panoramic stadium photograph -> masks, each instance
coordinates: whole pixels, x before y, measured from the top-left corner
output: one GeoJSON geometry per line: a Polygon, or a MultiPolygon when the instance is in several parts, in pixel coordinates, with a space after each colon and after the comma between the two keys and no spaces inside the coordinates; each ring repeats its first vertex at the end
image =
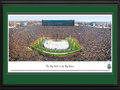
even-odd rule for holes
{"type": "Polygon", "coordinates": [[[112,59],[112,30],[112,14],[8,14],[8,47],[9,51],[8,54],[9,61],[111,61],[112,59]]]}

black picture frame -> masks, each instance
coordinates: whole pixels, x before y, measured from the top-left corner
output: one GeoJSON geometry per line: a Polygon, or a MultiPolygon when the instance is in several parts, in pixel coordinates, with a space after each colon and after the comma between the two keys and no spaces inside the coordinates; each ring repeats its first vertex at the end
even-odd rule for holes
{"type": "Polygon", "coordinates": [[[0,31],[1,29],[0,37],[1,35],[0,40],[1,44],[0,45],[0,50],[1,52],[0,59],[1,57],[0,62],[0,76],[1,78],[2,77],[1,79],[0,77],[0,82],[1,89],[15,89],[19,88],[20,89],[120,89],[120,54],[119,56],[120,50],[120,38],[119,40],[120,36],[119,34],[120,32],[120,24],[119,26],[120,22],[120,0],[96,0],[98,1],[94,0],[74,0],[76,1],[70,0],[34,0],[36,1],[31,0],[27,1],[29,0],[1,0],[0,7],[0,31]],[[48,85],[50,84],[42,85],[5,85],[3,84],[3,5],[58,5],[56,4],[65,5],[93,5],[116,5],[117,7],[117,14],[118,18],[117,23],[117,85],[106,85],[108,86],[104,85],[70,85],[72,84],[68,85],[48,85]]]}

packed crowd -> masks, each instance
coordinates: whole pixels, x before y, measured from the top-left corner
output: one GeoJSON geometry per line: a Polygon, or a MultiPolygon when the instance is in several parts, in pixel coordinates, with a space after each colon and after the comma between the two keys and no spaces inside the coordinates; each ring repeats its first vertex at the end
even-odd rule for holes
{"type": "Polygon", "coordinates": [[[39,26],[31,26],[23,28],[14,28],[9,30],[9,60],[12,61],[102,61],[111,60],[111,30],[96,28],[89,27],[85,26],[41,26],[37,25],[39,26]],[[50,55],[42,54],[34,50],[27,48],[30,47],[30,44],[39,38],[44,36],[45,37],[57,38],[56,37],[63,39],[70,36],[76,38],[84,47],[83,51],[74,55],[67,56],[63,57],[52,56],[50,55]]]}

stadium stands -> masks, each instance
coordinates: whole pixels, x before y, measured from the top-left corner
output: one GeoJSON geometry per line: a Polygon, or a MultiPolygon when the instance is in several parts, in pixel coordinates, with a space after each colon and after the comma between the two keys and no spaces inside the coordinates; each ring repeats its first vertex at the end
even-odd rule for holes
{"type": "Polygon", "coordinates": [[[104,29],[100,28],[94,28],[94,29],[90,27],[84,26],[41,26],[37,25],[39,26],[29,26],[25,28],[22,30],[19,29],[21,28],[14,29],[14,28],[9,30],[9,53],[10,61],[47,61],[102,61],[111,60],[111,30],[104,29]],[[76,38],[79,42],[83,44],[84,48],[85,47],[83,52],[71,56],[61,57],[53,56],[49,55],[45,55],[38,52],[34,50],[30,50],[25,47],[29,47],[30,43],[34,42],[36,40],[44,35],[46,37],[50,37],[55,38],[56,36],[56,34],[58,34],[58,38],[65,38],[71,36],[76,38]],[[80,34],[80,35],[78,34],[79,32],[80,34]]]}

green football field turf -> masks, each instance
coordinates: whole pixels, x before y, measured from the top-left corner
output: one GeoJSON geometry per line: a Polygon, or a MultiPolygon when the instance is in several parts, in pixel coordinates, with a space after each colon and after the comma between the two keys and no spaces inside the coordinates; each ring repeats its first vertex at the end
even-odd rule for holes
{"type": "Polygon", "coordinates": [[[82,47],[75,39],[64,39],[68,41],[69,45],[69,49],[65,50],[53,50],[47,49],[43,47],[43,41],[46,39],[43,38],[41,38],[31,46],[31,48],[41,53],[55,56],[65,56],[74,54],[79,52],[82,51],[83,48],[82,47]]]}

